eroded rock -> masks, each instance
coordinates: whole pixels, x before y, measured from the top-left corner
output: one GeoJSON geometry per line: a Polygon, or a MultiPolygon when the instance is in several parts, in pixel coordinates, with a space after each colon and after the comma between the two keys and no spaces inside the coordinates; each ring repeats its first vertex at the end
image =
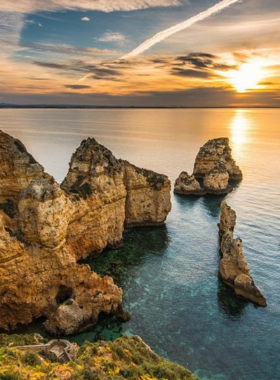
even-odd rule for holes
{"type": "Polygon", "coordinates": [[[219,138],[217,139],[210,140],[202,147],[201,147],[195,161],[193,175],[189,176],[186,172],[181,173],[175,184],[174,192],[178,194],[189,195],[222,194],[227,194],[234,189],[229,185],[229,181],[242,181],[242,173],[240,169],[236,164],[232,156],[228,138],[219,138]]]}
{"type": "Polygon", "coordinates": [[[259,289],[255,285],[250,273],[250,269],[243,252],[243,246],[241,238],[234,238],[234,229],[236,222],[236,214],[224,200],[221,205],[221,213],[219,226],[221,259],[220,262],[219,273],[222,280],[228,285],[234,289],[237,294],[261,306],[265,306],[267,305],[265,297],[261,293],[259,289]]]}
{"type": "Polygon", "coordinates": [[[210,140],[201,148],[196,158],[194,166],[194,174],[196,178],[203,177],[213,169],[219,169],[220,164],[223,164],[228,172],[230,181],[231,180],[241,181],[243,177],[240,168],[236,164],[232,156],[232,151],[229,145],[229,138],[219,138],[210,140]]]}
{"type": "Polygon", "coordinates": [[[0,329],[9,332],[30,324],[34,319],[44,316],[47,320],[45,326],[52,334],[73,334],[96,322],[100,313],[113,314],[123,319],[128,317],[121,309],[122,299],[122,290],[116,286],[110,277],[101,278],[86,265],[78,265],[76,260],[109,246],[114,247],[121,243],[126,217],[128,225],[135,221],[140,225],[155,225],[163,223],[170,209],[170,183],[166,177],[130,166],[134,169],[128,170],[129,164],[115,158],[112,153],[92,139],[84,140],[72,158],[69,172],[61,187],[44,170],[27,151],[21,142],[0,131],[0,160],[1,164],[0,181],[0,329]],[[130,173],[140,171],[133,179],[129,179],[130,173]],[[142,206],[149,202],[151,211],[142,206]],[[141,189],[138,194],[132,192],[141,189]],[[141,206],[136,205],[141,201],[141,206]]]}
{"type": "Polygon", "coordinates": [[[194,175],[190,175],[186,172],[182,172],[178,178],[175,183],[174,192],[178,194],[200,195],[204,195],[208,192],[201,188],[200,184],[196,179],[194,175]]]}

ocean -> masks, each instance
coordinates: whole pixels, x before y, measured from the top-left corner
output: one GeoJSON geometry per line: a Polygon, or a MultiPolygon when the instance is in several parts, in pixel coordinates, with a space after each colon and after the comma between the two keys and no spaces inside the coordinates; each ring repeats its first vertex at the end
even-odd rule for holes
{"type": "Polygon", "coordinates": [[[155,352],[190,369],[202,380],[280,380],[280,124],[280,109],[107,109],[101,110],[1,109],[0,114],[0,129],[20,139],[34,156],[57,181],[61,182],[66,174],[71,156],[82,140],[90,136],[111,150],[117,158],[123,158],[138,166],[168,175],[173,184],[182,170],[192,172],[194,161],[200,147],[211,138],[229,137],[233,151],[233,155],[243,172],[244,180],[227,196],[209,196],[201,198],[172,195],[173,208],[164,226],[156,228],[145,228],[126,231],[123,248],[113,251],[105,251],[100,257],[89,260],[93,269],[102,275],[111,274],[124,291],[124,307],[132,316],[131,321],[121,325],[115,321],[105,319],[91,331],[70,338],[78,342],[99,338],[114,339],[123,334],[136,334],[141,336],[155,352]],[[236,235],[243,239],[244,251],[256,284],[267,298],[268,308],[260,308],[237,297],[232,290],[223,284],[218,277],[219,254],[218,237],[219,205],[224,198],[237,213],[236,235]]]}

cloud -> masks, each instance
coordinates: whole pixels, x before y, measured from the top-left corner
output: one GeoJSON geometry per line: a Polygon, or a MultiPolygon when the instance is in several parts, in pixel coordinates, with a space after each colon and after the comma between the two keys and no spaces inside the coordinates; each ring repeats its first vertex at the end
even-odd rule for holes
{"type": "Polygon", "coordinates": [[[90,48],[77,47],[72,45],[64,44],[58,44],[42,43],[30,42],[28,43],[21,43],[20,46],[21,47],[32,50],[46,52],[62,54],[76,55],[93,56],[114,56],[120,54],[116,51],[106,49],[90,48]]]}
{"type": "Polygon", "coordinates": [[[40,27],[42,27],[42,24],[33,20],[25,20],[25,23],[32,25],[36,25],[40,27]]]}
{"type": "Polygon", "coordinates": [[[205,19],[221,11],[225,8],[239,1],[240,0],[223,0],[209,8],[205,11],[198,14],[188,19],[169,28],[157,33],[151,38],[145,41],[129,53],[121,57],[125,59],[129,58],[134,57],[144,52],[149,49],[156,44],[177,33],[190,27],[196,23],[205,19]]]}
{"type": "Polygon", "coordinates": [[[175,61],[179,61],[179,65],[183,65],[187,64],[197,69],[209,69],[225,71],[230,70],[236,69],[236,65],[226,64],[228,63],[221,62],[220,58],[215,55],[207,53],[191,53],[185,56],[181,56],[177,57],[175,61]]]}
{"type": "Polygon", "coordinates": [[[120,80],[121,75],[122,75],[121,71],[108,67],[103,66],[105,67],[100,66],[100,67],[97,66],[91,70],[92,75],[91,78],[98,80],[109,80],[113,81],[116,80],[120,80]]]}
{"type": "Polygon", "coordinates": [[[11,45],[17,45],[20,39],[20,32],[23,27],[24,23],[24,21],[22,15],[14,13],[6,12],[0,12],[0,41],[1,47],[5,46],[7,48],[11,47],[9,46],[11,45]]]}
{"type": "Polygon", "coordinates": [[[1,53],[3,53],[3,45],[11,54],[15,49],[16,43],[20,41],[20,37],[21,31],[25,23],[24,16],[26,14],[32,14],[41,11],[49,12],[63,10],[87,10],[107,12],[122,11],[133,11],[141,9],[145,9],[159,7],[171,7],[180,5],[180,0],[111,0],[54,0],[21,0],[16,2],[9,0],[0,0],[0,43],[1,53]]]}
{"type": "Polygon", "coordinates": [[[195,78],[202,78],[206,79],[213,78],[214,74],[207,71],[201,71],[190,69],[174,68],[172,73],[173,75],[177,75],[182,77],[195,78]]]}
{"type": "Polygon", "coordinates": [[[90,18],[88,17],[84,17],[80,19],[82,20],[81,21],[89,22],[90,20],[90,18]]]}
{"type": "Polygon", "coordinates": [[[118,42],[116,43],[122,44],[125,42],[126,38],[124,35],[118,32],[107,31],[107,32],[102,35],[101,37],[95,39],[101,42],[118,42]]]}
{"type": "Polygon", "coordinates": [[[215,71],[225,71],[237,69],[237,65],[228,64],[221,61],[221,58],[215,55],[207,53],[196,53],[192,53],[175,58],[171,65],[171,71],[172,75],[190,78],[213,79],[219,76],[215,71]]]}
{"type": "Polygon", "coordinates": [[[76,90],[82,89],[86,89],[91,88],[91,86],[85,85],[65,85],[65,88],[76,90]]]}
{"type": "Polygon", "coordinates": [[[79,72],[88,73],[88,78],[99,80],[108,80],[112,81],[117,80],[122,76],[122,72],[114,67],[113,65],[107,64],[99,64],[101,65],[90,64],[83,60],[74,60],[63,63],[52,62],[36,61],[31,62],[37,66],[51,69],[61,71],[79,72]]]}
{"type": "Polygon", "coordinates": [[[1,0],[0,5],[0,11],[6,12],[27,13],[34,13],[38,11],[52,11],[64,9],[80,10],[93,10],[106,12],[121,11],[134,11],[132,10],[160,7],[167,7],[178,6],[181,2],[178,0],[105,0],[49,0],[21,0],[15,3],[10,0],[1,0]]]}

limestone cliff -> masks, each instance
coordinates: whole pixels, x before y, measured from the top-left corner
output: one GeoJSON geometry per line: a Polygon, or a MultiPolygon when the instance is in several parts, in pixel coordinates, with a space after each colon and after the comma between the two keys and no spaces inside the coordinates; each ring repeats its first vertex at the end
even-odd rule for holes
{"type": "Polygon", "coordinates": [[[69,171],[61,186],[70,197],[75,209],[67,233],[67,246],[79,258],[94,252],[99,252],[107,246],[112,247],[117,247],[121,244],[124,227],[145,226],[154,226],[163,224],[171,208],[170,193],[170,182],[166,176],[150,171],[138,168],[126,161],[116,159],[108,149],[97,143],[95,139],[88,139],[83,141],[71,159],[69,171]]]}
{"type": "Polygon", "coordinates": [[[126,214],[129,225],[135,216],[139,225],[146,225],[148,219],[151,225],[156,225],[164,221],[170,208],[169,182],[167,178],[153,173],[155,183],[150,182],[150,175],[142,181],[142,190],[138,196],[133,196],[133,202],[127,202],[131,191],[127,184],[129,180],[126,164],[115,159],[112,153],[92,139],[85,140],[73,156],[68,174],[61,187],[44,170],[27,151],[21,142],[0,131],[0,330],[11,331],[22,325],[28,325],[33,320],[42,316],[46,318],[45,328],[53,334],[72,334],[82,330],[96,322],[100,313],[114,314],[124,319],[128,316],[121,310],[122,291],[115,285],[110,277],[101,278],[86,265],[78,265],[76,260],[109,246],[114,247],[121,243],[126,214]],[[150,202],[153,211],[149,213],[142,209],[144,203],[150,202]],[[131,217],[131,208],[138,211],[131,217]],[[138,207],[137,202],[143,202],[138,207]]]}
{"type": "Polygon", "coordinates": [[[219,226],[220,240],[220,246],[221,256],[219,272],[221,278],[225,283],[233,288],[237,294],[261,306],[265,306],[267,305],[265,297],[261,293],[259,289],[255,285],[250,273],[250,269],[243,252],[242,240],[239,238],[234,239],[234,229],[236,222],[236,212],[230,208],[224,200],[221,205],[221,213],[219,226]]]}
{"type": "Polygon", "coordinates": [[[120,160],[124,176],[124,184],[127,191],[125,213],[125,227],[146,226],[155,226],[163,224],[167,216],[171,209],[170,193],[171,189],[171,184],[167,177],[149,170],[138,168],[126,161],[120,160]]]}
{"type": "Polygon", "coordinates": [[[69,171],[61,186],[61,187],[68,195],[71,200],[74,207],[74,211],[67,232],[67,246],[74,253],[77,258],[82,258],[93,252],[100,252],[107,246],[116,247],[121,244],[125,217],[126,190],[124,184],[124,178],[122,166],[109,150],[99,144],[93,139],[89,139],[83,141],[71,159],[69,171]]]}
{"type": "Polygon", "coordinates": [[[216,139],[210,140],[202,147],[201,147],[195,161],[193,175],[188,178],[186,177],[185,172],[181,173],[175,184],[174,192],[179,194],[188,195],[222,194],[227,194],[233,190],[229,183],[230,180],[238,181],[242,181],[242,173],[240,169],[236,164],[232,156],[228,138],[220,138],[216,139]],[[203,182],[200,185],[199,181],[203,182]]]}

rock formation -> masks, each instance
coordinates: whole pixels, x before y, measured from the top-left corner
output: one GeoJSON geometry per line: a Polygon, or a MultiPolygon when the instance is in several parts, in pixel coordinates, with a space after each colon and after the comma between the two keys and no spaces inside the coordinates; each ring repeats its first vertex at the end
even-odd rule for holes
{"type": "Polygon", "coordinates": [[[174,192],[178,194],[189,195],[221,194],[227,194],[233,190],[229,183],[230,180],[235,181],[242,181],[242,173],[232,157],[228,138],[219,138],[217,139],[210,140],[202,147],[201,147],[195,161],[193,175],[189,176],[186,172],[182,172],[176,181],[175,184],[174,192]]]}
{"type": "Polygon", "coordinates": [[[230,208],[224,200],[221,205],[221,213],[219,226],[221,258],[219,272],[221,278],[224,282],[235,290],[235,293],[259,305],[264,307],[267,305],[265,297],[261,293],[259,289],[255,285],[250,273],[250,269],[243,252],[242,240],[239,238],[234,239],[234,229],[236,222],[236,212],[230,208]]]}
{"type": "Polygon", "coordinates": [[[205,195],[207,192],[201,187],[199,182],[196,179],[194,175],[190,175],[186,172],[182,172],[178,178],[175,182],[174,192],[178,194],[182,194],[182,195],[186,194],[191,195],[205,195]]]}
{"type": "Polygon", "coordinates": [[[99,252],[106,247],[117,247],[121,244],[124,226],[128,227],[143,226],[155,226],[163,224],[171,208],[170,194],[171,186],[167,177],[154,172],[138,168],[125,161],[116,159],[108,149],[89,138],[83,141],[72,157],[69,171],[61,186],[68,195],[74,206],[74,211],[67,232],[67,247],[79,258],[84,257],[93,252],[99,252]]]}
{"type": "Polygon", "coordinates": [[[83,141],[71,160],[69,173],[60,187],[51,176],[45,173],[43,168],[27,151],[22,143],[10,136],[0,131],[0,329],[11,332],[20,326],[29,325],[33,320],[42,316],[46,318],[45,326],[48,331],[54,334],[71,334],[80,331],[97,322],[100,313],[114,314],[125,320],[128,316],[121,310],[122,290],[115,285],[110,277],[102,278],[90,270],[89,265],[78,265],[77,260],[95,252],[100,252],[106,247],[115,247],[121,244],[124,226],[157,225],[163,223],[171,207],[170,198],[170,183],[167,177],[137,168],[130,164],[116,159],[112,153],[92,139],[83,141]]]}

